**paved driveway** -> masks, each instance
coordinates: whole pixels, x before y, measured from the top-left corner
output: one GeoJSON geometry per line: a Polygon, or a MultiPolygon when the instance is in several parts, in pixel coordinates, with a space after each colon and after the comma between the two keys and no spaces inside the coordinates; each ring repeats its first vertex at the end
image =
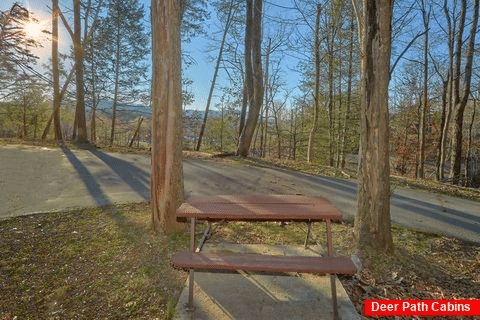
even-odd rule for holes
{"type": "MultiPolygon", "coordinates": [[[[73,207],[98,206],[117,203],[148,201],[150,197],[149,187],[150,157],[146,155],[110,153],[101,151],[77,150],[23,146],[0,146],[0,218],[37,212],[55,211],[73,207]]],[[[244,193],[321,195],[328,197],[344,214],[347,219],[351,219],[356,209],[356,182],[325,177],[307,175],[286,170],[231,164],[206,160],[186,159],[184,163],[185,190],[187,195],[204,195],[244,193]]],[[[391,201],[392,221],[415,228],[437,232],[480,243],[480,203],[417,190],[396,189],[391,201]]]]}

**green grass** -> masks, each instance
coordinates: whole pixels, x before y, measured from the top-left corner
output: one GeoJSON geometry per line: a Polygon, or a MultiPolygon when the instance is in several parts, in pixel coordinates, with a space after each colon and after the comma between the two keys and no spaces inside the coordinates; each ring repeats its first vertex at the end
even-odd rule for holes
{"type": "Polygon", "coordinates": [[[167,238],[154,233],[150,226],[150,211],[147,204],[126,205],[26,216],[0,221],[0,293],[0,319],[62,319],[85,318],[171,319],[186,277],[185,273],[171,268],[170,257],[175,251],[186,248],[188,241],[187,232],[177,233],[167,238]]]}

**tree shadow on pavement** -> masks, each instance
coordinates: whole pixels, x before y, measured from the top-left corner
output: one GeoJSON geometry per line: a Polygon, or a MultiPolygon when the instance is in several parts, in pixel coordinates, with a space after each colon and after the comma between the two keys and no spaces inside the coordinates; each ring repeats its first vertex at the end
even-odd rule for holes
{"type": "MultiPolygon", "coordinates": [[[[475,233],[480,234],[480,214],[474,214],[459,210],[451,208],[447,208],[412,198],[399,195],[394,195],[392,198],[392,205],[409,211],[415,214],[439,221],[440,222],[453,225],[475,233]],[[399,200],[401,201],[394,201],[399,200]]],[[[459,235],[453,235],[457,237],[459,235]]]]}
{"type": "Polygon", "coordinates": [[[103,206],[112,204],[111,200],[108,197],[103,191],[101,187],[95,178],[81,161],[76,157],[74,153],[65,146],[60,146],[65,155],[77,172],[91,196],[92,196],[98,206],[103,206]]]}
{"type": "Polygon", "coordinates": [[[138,167],[133,164],[121,159],[97,150],[90,150],[90,152],[104,162],[108,166],[127,184],[140,196],[147,201],[150,200],[150,190],[149,185],[150,177],[150,173],[138,167]]]}
{"type": "MultiPolygon", "coordinates": [[[[391,210],[392,220],[396,222],[398,218],[406,218],[395,214],[396,209],[401,209],[407,211],[408,216],[406,219],[413,221],[420,219],[431,219],[437,221],[442,225],[450,225],[461,229],[470,234],[480,234],[480,211],[474,212],[463,211],[461,207],[456,208],[446,207],[411,197],[397,194],[394,193],[391,198],[391,210]]],[[[284,171],[286,175],[290,175],[308,182],[315,186],[320,190],[325,186],[337,191],[337,194],[343,193],[348,196],[356,197],[357,189],[356,183],[351,181],[343,181],[340,179],[327,177],[308,175],[301,173],[284,171]]],[[[429,228],[422,228],[424,229],[444,234],[468,241],[474,241],[480,244],[480,238],[472,239],[449,229],[443,226],[439,226],[432,230],[433,226],[429,228]]],[[[410,228],[413,225],[409,224],[410,228]]],[[[418,229],[418,226],[413,227],[418,229]]]]}

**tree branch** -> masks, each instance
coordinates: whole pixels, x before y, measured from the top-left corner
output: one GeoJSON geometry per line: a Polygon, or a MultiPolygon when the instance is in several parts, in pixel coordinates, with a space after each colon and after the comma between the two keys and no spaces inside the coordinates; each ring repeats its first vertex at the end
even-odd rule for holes
{"type": "Polygon", "coordinates": [[[73,36],[73,32],[64,16],[61,10],[59,8],[58,12],[59,10],[59,15],[65,27],[70,35],[73,41],[74,34],[73,36]]]}
{"type": "Polygon", "coordinates": [[[397,58],[395,62],[390,70],[390,76],[392,75],[395,68],[399,61],[408,50],[418,38],[426,33],[430,29],[427,29],[427,30],[423,32],[416,35],[405,48],[397,58]]]}

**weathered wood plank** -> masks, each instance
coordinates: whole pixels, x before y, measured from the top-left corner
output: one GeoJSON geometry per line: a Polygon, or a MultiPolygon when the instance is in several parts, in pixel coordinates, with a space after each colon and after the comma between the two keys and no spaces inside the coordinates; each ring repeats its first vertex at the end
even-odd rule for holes
{"type": "Polygon", "coordinates": [[[221,254],[209,253],[179,252],[173,256],[173,265],[178,268],[187,269],[224,270],[264,271],[277,272],[292,272],[322,274],[355,274],[357,270],[355,265],[351,259],[346,257],[322,257],[300,256],[277,256],[253,254],[221,254]]]}
{"type": "Polygon", "coordinates": [[[184,221],[188,218],[194,217],[198,219],[214,221],[218,220],[245,221],[323,221],[327,219],[334,220],[342,220],[342,213],[332,205],[328,199],[317,197],[312,198],[301,196],[275,195],[275,196],[251,195],[243,195],[241,196],[220,196],[194,197],[190,198],[178,208],[176,213],[178,221],[184,221]]]}

